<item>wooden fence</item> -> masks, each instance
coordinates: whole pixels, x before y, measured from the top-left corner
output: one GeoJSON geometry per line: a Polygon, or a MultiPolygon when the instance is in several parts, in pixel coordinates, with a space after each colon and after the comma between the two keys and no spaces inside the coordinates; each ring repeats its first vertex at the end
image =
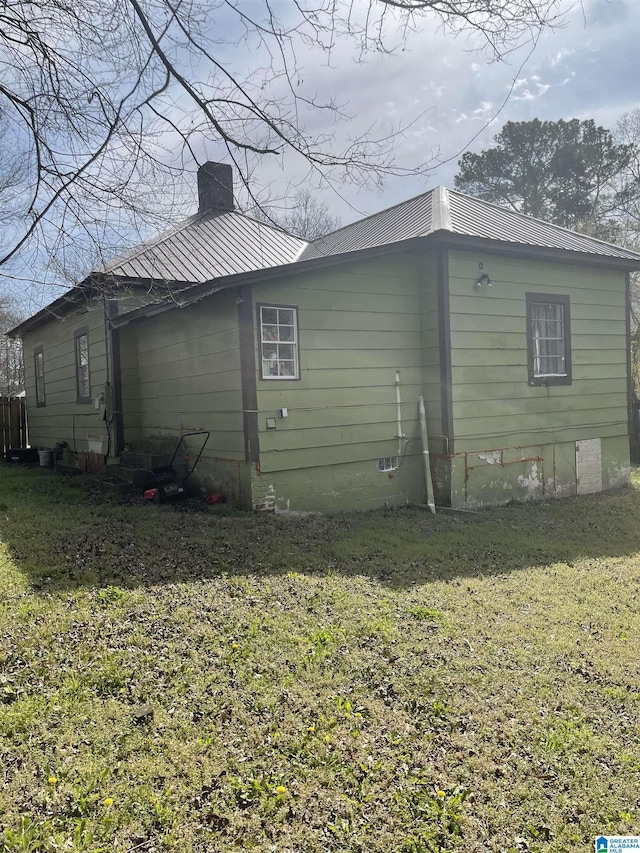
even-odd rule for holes
{"type": "Polygon", "coordinates": [[[2,458],[5,458],[7,450],[11,448],[23,448],[27,446],[28,438],[27,434],[26,403],[25,398],[15,397],[0,397],[0,449],[2,458]]]}

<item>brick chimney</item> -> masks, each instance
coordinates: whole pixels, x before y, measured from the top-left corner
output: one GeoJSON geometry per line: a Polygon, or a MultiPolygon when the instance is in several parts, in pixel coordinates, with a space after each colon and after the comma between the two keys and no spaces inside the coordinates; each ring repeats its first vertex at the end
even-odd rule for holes
{"type": "Polygon", "coordinates": [[[222,212],[234,210],[232,165],[217,163],[209,161],[200,166],[197,174],[199,205],[199,213],[214,211],[222,212]]]}

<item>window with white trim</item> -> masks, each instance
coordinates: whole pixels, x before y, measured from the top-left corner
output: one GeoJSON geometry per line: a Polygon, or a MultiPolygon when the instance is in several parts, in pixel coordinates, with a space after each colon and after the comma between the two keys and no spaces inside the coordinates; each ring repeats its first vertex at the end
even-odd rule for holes
{"type": "Polygon", "coordinates": [[[260,346],[261,368],[261,378],[268,380],[290,380],[299,378],[299,364],[297,314],[297,308],[290,306],[279,306],[259,305],[259,314],[260,346]]]}
{"type": "Polygon", "coordinates": [[[568,296],[526,293],[527,321],[528,367],[529,385],[571,384],[571,346],[570,323],[570,305],[568,296]]]}

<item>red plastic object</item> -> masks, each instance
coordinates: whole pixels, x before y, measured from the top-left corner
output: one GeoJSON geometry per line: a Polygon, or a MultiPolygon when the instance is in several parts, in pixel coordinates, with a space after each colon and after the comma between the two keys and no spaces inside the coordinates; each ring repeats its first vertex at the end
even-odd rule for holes
{"type": "Polygon", "coordinates": [[[225,503],[225,496],[221,493],[214,493],[206,496],[206,503],[210,505],[214,504],[218,504],[225,503]]]}
{"type": "Polygon", "coordinates": [[[145,490],[143,494],[145,499],[149,500],[153,500],[156,496],[158,493],[158,488],[151,488],[146,490],[145,490]]]}

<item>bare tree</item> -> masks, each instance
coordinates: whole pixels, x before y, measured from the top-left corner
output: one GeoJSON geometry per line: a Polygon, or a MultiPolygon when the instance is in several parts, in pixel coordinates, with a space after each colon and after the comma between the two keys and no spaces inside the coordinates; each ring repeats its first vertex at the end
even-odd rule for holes
{"type": "Polygon", "coordinates": [[[339,228],[341,224],[341,219],[331,213],[329,207],[325,202],[319,201],[311,190],[303,189],[295,192],[290,202],[286,204],[283,210],[276,208],[272,205],[252,206],[248,212],[257,218],[277,225],[290,233],[308,240],[313,240],[339,228]]]}
{"type": "Polygon", "coordinates": [[[631,152],[631,156],[628,167],[620,177],[619,193],[621,198],[621,202],[618,215],[626,244],[631,245],[636,249],[640,248],[640,107],[622,116],[615,129],[615,136],[618,143],[628,146],[631,152]]]}
{"type": "Polygon", "coordinates": [[[173,206],[170,188],[177,186],[186,161],[206,159],[205,146],[216,146],[216,156],[233,162],[246,186],[257,157],[292,155],[303,159],[311,169],[342,180],[361,180],[404,171],[393,163],[393,136],[403,128],[351,138],[339,149],[329,130],[331,120],[346,117],[340,102],[319,99],[305,88],[300,58],[307,49],[321,49],[330,57],[339,39],[351,39],[358,60],[371,51],[394,52],[426,16],[448,30],[480,33],[494,58],[498,58],[554,22],[559,0],[329,0],[284,0],[276,7],[268,0],[248,4],[225,0],[6,0],[0,4],[0,107],[28,164],[21,198],[11,197],[12,226],[0,236],[0,268],[27,246],[44,246],[48,254],[60,256],[81,237],[99,246],[118,243],[125,231],[173,206]],[[304,116],[312,116],[317,128],[319,111],[324,112],[324,134],[305,127],[304,116]]]}
{"type": "Polygon", "coordinates": [[[0,396],[12,396],[24,389],[24,367],[22,345],[21,341],[7,338],[5,333],[24,319],[24,315],[18,309],[12,300],[5,298],[0,301],[0,396]]]}
{"type": "Polygon", "coordinates": [[[14,208],[24,190],[28,175],[28,155],[20,149],[18,141],[13,135],[14,128],[7,118],[6,111],[0,107],[0,226],[9,227],[14,213],[14,208]]]}

